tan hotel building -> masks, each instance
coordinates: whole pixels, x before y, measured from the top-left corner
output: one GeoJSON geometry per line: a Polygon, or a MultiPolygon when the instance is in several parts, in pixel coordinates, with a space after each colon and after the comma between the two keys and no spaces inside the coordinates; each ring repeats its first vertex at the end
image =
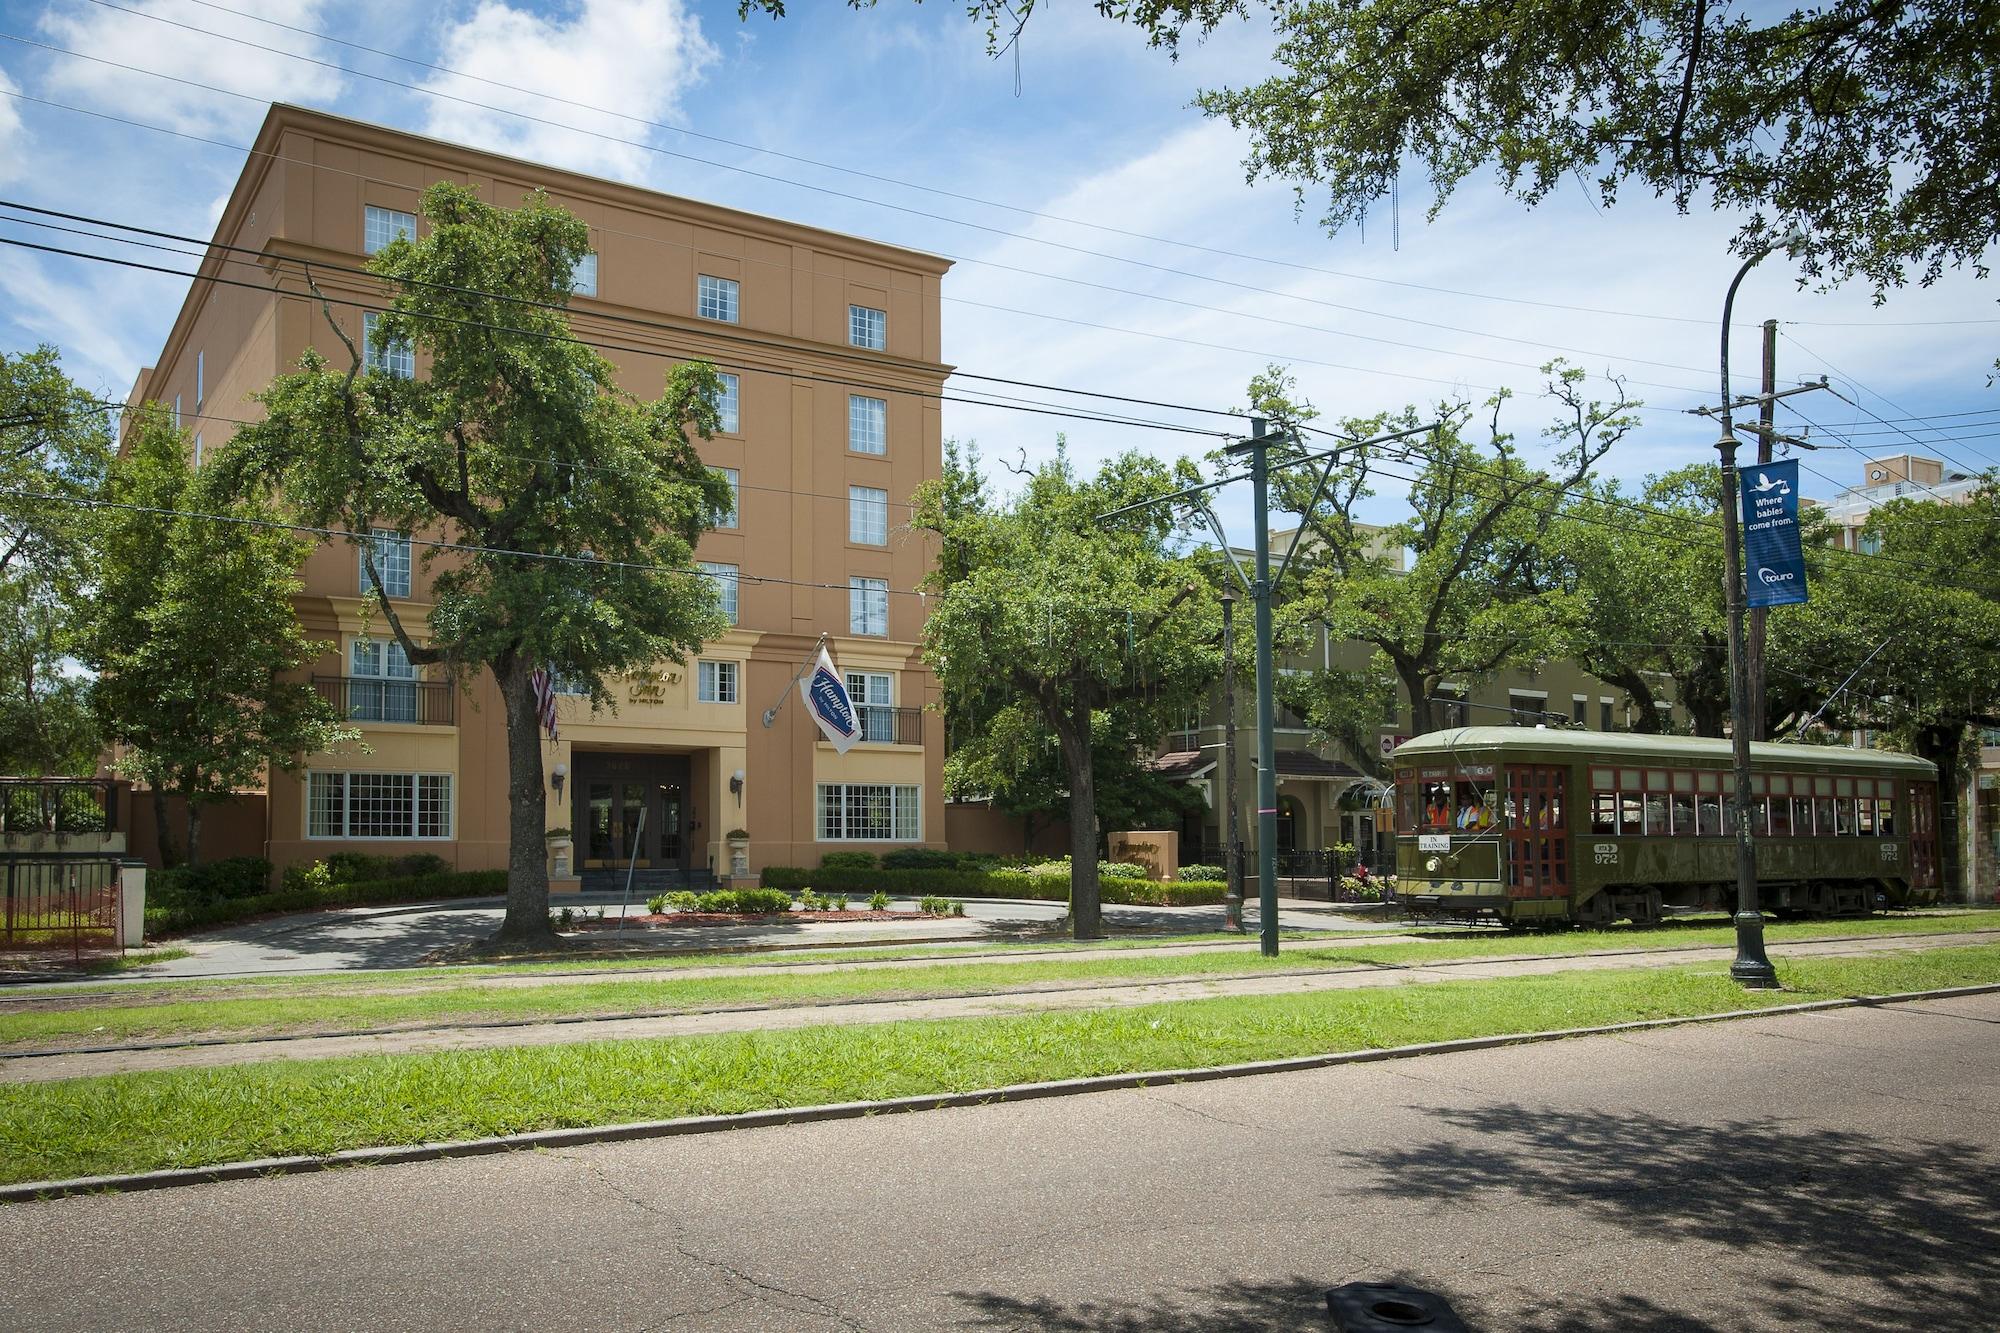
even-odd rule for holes
{"type": "MultiPolygon", "coordinates": [[[[750,865],[815,865],[827,849],[944,844],[943,744],[934,679],[918,657],[928,542],[908,530],[906,500],[941,469],[940,283],[947,260],[281,104],[271,108],[216,231],[216,242],[253,250],[230,263],[211,251],[200,272],[275,288],[271,292],[195,281],[155,366],[140,373],[132,398],[169,404],[201,453],[223,444],[258,392],[312,346],[340,365],[347,353],[302,284],[305,263],[327,296],[380,303],[382,284],[329,266],[356,268],[399,231],[417,228],[420,192],[438,179],[469,184],[495,206],[512,206],[537,187],[589,224],[594,259],[580,267],[571,318],[577,336],[641,351],[606,350],[628,392],[656,398],[674,362],[710,358],[726,376],[723,430],[700,451],[738,487],[737,515],[702,538],[696,556],[717,580],[735,627],[692,659],[608,681],[618,707],[597,712],[578,694],[558,700],[560,740],[545,744],[546,801],[553,856],[567,849],[583,879],[610,879],[636,855],[644,883],[698,882],[729,870],[728,832],[748,832],[750,865]],[[823,632],[862,709],[866,739],[843,757],[822,741],[787,683],[823,632]],[[786,704],[768,729],[761,716],[783,697],[786,704]]],[[[378,619],[368,633],[357,547],[332,541],[308,558],[299,609],[308,633],[329,643],[313,677],[360,730],[365,744],[308,756],[299,775],[273,774],[265,812],[267,855],[280,866],[340,851],[434,852],[465,870],[506,865],[506,739],[498,691],[485,671],[460,688],[411,668],[378,619]]],[[[405,624],[421,640],[429,611],[422,549],[386,533],[377,544],[405,624]]],[[[334,317],[363,344],[363,313],[335,304],[334,317]]],[[[416,358],[391,352],[381,370],[422,374],[416,358]]]]}

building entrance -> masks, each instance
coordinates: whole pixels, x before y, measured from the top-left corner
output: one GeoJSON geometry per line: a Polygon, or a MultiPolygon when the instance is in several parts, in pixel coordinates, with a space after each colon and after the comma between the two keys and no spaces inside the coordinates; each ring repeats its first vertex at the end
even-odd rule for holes
{"type": "Polygon", "coordinates": [[[574,776],[574,826],[583,868],[610,868],[635,862],[639,868],[688,868],[689,766],[687,755],[578,752],[571,757],[574,776]]]}

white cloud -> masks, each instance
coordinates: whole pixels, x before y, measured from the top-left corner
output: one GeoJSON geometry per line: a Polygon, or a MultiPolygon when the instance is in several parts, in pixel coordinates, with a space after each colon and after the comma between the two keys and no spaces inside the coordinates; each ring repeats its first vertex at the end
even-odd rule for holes
{"type": "Polygon", "coordinates": [[[718,54],[680,0],[584,0],[566,21],[542,17],[495,0],[484,0],[467,19],[440,32],[437,64],[528,91],[514,92],[485,83],[437,74],[424,83],[425,89],[540,118],[544,123],[445,99],[427,99],[426,133],[569,169],[634,179],[647,177],[651,155],[636,144],[649,141],[651,131],[637,121],[668,119],[678,112],[680,98],[718,54]],[[597,113],[532,95],[539,90],[596,106],[624,108],[626,115],[597,113]],[[635,142],[618,144],[597,134],[635,142]]]}
{"type": "MultiPolygon", "coordinates": [[[[10,181],[23,176],[27,164],[27,135],[21,120],[17,104],[12,97],[0,97],[0,181],[10,181]]],[[[18,86],[8,76],[4,70],[0,70],[0,93],[18,92],[18,86]]]]}
{"type": "MultiPolygon", "coordinates": [[[[51,55],[48,76],[50,91],[78,96],[97,109],[126,113],[188,132],[247,131],[262,121],[266,103],[279,100],[332,106],[346,86],[340,73],[279,53],[288,52],[331,60],[330,48],[314,39],[218,10],[195,10],[157,0],[139,0],[136,14],[98,7],[51,8],[41,19],[41,30],[57,44],[112,64],[66,55],[51,55]],[[184,79],[184,84],[133,73],[133,68],[184,79]]],[[[263,0],[258,12],[273,21],[311,29],[322,24],[321,0],[263,0]]]]}

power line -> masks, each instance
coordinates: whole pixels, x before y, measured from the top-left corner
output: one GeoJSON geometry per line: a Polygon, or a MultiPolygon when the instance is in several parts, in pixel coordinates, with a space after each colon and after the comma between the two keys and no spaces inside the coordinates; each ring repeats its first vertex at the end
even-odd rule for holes
{"type": "MultiPolygon", "coordinates": [[[[1804,344],[1793,335],[1786,333],[1788,340],[1854,386],[1859,393],[1873,395],[1896,411],[1907,413],[1907,409],[1903,408],[1871,389],[1848,372],[1835,365],[1828,359],[1804,344]]],[[[1968,472],[1976,473],[1982,469],[1972,468],[1951,457],[1935,444],[1922,441],[1913,433],[1880,417],[1857,400],[1851,405],[1883,426],[1891,426],[1913,442],[1935,450],[1943,459],[1968,472]]]]}

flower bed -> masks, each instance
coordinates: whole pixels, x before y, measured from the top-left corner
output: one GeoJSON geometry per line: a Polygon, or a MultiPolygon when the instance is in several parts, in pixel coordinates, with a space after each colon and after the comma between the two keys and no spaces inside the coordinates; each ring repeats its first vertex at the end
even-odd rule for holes
{"type": "MultiPolygon", "coordinates": [[[[654,913],[626,918],[625,925],[652,929],[691,926],[697,927],[817,922],[943,920],[935,913],[859,909],[842,911],[811,911],[797,910],[769,913],[678,912],[654,913]]],[[[620,923],[616,918],[598,919],[578,919],[563,929],[593,931],[616,930],[620,923]]]]}

